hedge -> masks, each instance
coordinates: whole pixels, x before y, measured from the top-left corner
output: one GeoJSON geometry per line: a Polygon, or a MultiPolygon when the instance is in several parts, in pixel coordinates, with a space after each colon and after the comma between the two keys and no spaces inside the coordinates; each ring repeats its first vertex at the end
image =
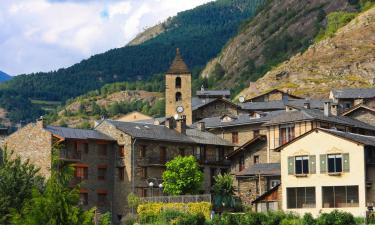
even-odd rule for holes
{"type": "Polygon", "coordinates": [[[200,213],[204,215],[207,220],[208,218],[209,220],[212,207],[211,203],[207,202],[201,202],[197,203],[150,203],[140,204],[137,209],[137,212],[140,217],[147,216],[154,216],[156,217],[161,212],[165,210],[174,210],[188,213],[194,215],[200,214],[200,213]]]}

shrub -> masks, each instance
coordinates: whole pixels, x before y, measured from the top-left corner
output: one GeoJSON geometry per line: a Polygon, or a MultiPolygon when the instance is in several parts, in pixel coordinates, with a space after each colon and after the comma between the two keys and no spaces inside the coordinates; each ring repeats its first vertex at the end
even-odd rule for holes
{"type": "Polygon", "coordinates": [[[307,213],[303,216],[303,220],[302,220],[304,225],[315,225],[316,223],[316,221],[313,217],[311,213],[307,213]]]}
{"type": "Polygon", "coordinates": [[[171,221],[179,217],[183,217],[185,214],[183,212],[175,210],[176,209],[169,209],[165,210],[160,213],[158,221],[163,222],[169,224],[170,224],[171,221]]]}
{"type": "Polygon", "coordinates": [[[137,209],[137,212],[141,218],[152,218],[156,217],[164,210],[173,210],[192,214],[193,215],[203,214],[206,219],[210,219],[211,207],[212,209],[211,203],[207,202],[200,202],[198,203],[150,203],[140,204],[137,209]]]}
{"type": "Polygon", "coordinates": [[[186,214],[182,216],[181,216],[177,219],[175,224],[178,225],[205,225],[206,219],[204,215],[200,213],[199,213],[195,215],[190,214],[186,214]]]}
{"type": "Polygon", "coordinates": [[[341,224],[350,225],[355,225],[356,223],[354,218],[352,214],[345,212],[341,212],[337,210],[335,210],[330,213],[323,213],[317,220],[317,225],[343,225],[341,224]]]}

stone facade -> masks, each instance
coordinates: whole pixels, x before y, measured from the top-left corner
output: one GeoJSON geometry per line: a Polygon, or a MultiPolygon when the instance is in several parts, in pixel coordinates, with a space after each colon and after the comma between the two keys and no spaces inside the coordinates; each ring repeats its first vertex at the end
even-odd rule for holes
{"type": "Polygon", "coordinates": [[[291,100],[302,99],[300,98],[281,91],[276,89],[266,93],[252,98],[246,101],[247,102],[263,102],[274,101],[287,100],[291,100]]]}
{"type": "Polygon", "coordinates": [[[201,120],[205,118],[212,117],[227,115],[237,115],[242,112],[239,108],[239,107],[235,105],[232,103],[228,102],[228,100],[217,99],[217,100],[211,102],[193,111],[193,121],[195,122],[201,120]]]}
{"type": "Polygon", "coordinates": [[[166,74],[166,89],[165,93],[166,105],[166,117],[172,117],[177,114],[181,116],[184,115],[186,116],[186,120],[188,125],[192,125],[192,104],[191,100],[192,96],[191,89],[191,74],[178,74],[180,75],[172,74],[166,74]],[[183,112],[177,112],[177,107],[183,107],[183,112]],[[179,82],[176,80],[180,80],[180,85],[176,84],[179,82]],[[178,97],[178,93],[180,94],[180,98],[178,97]]]}
{"type": "Polygon", "coordinates": [[[375,126],[375,108],[374,110],[370,110],[363,108],[359,108],[346,115],[347,116],[351,118],[356,119],[363,122],[367,123],[373,126],[375,126]]]}

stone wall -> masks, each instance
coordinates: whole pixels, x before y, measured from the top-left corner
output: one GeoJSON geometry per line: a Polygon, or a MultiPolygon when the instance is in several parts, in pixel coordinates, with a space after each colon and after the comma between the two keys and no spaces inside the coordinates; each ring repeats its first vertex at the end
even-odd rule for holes
{"type": "Polygon", "coordinates": [[[239,113],[239,109],[235,106],[234,105],[224,101],[217,100],[193,111],[193,122],[198,121],[205,118],[221,116],[226,115],[238,115],[239,113]]]}
{"type": "Polygon", "coordinates": [[[221,128],[209,129],[209,131],[222,138],[230,142],[232,142],[232,133],[234,132],[238,132],[238,146],[241,146],[247,142],[254,138],[254,131],[258,131],[259,129],[259,133],[266,136],[267,130],[259,124],[251,124],[249,125],[238,126],[232,127],[225,127],[221,128]]]}
{"type": "Polygon", "coordinates": [[[375,126],[375,112],[365,109],[361,108],[359,109],[358,109],[349,114],[348,117],[359,120],[360,121],[367,123],[373,126],[375,126]]]}
{"type": "Polygon", "coordinates": [[[40,174],[43,176],[48,177],[50,176],[51,162],[51,155],[52,137],[51,133],[48,132],[43,129],[43,125],[41,121],[37,123],[31,123],[20,129],[16,132],[11,135],[6,139],[3,146],[9,150],[14,151],[14,154],[20,156],[22,160],[30,160],[30,164],[31,163],[40,168],[40,174]]]}
{"type": "Polygon", "coordinates": [[[243,149],[243,153],[239,153],[232,158],[231,159],[231,174],[235,174],[239,172],[239,159],[243,154],[245,161],[245,168],[249,168],[253,166],[254,164],[254,156],[259,156],[259,163],[267,163],[267,141],[263,141],[249,146],[248,145],[244,151],[243,149]]]}

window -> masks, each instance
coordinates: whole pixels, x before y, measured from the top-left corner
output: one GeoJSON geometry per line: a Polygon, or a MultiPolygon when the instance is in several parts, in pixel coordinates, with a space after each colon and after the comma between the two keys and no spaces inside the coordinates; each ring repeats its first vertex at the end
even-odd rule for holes
{"type": "Polygon", "coordinates": [[[165,163],[166,161],[166,153],[167,155],[166,151],[166,147],[160,147],[160,163],[165,163]]]}
{"type": "Polygon", "coordinates": [[[205,151],[205,146],[197,146],[196,150],[195,148],[195,152],[194,154],[198,161],[204,161],[205,159],[206,149],[205,151]]]}
{"type": "Polygon", "coordinates": [[[294,125],[286,125],[288,126],[281,127],[280,130],[280,135],[279,140],[280,138],[280,143],[278,144],[282,145],[294,139],[295,134],[294,133],[294,125]]]}
{"type": "Polygon", "coordinates": [[[141,145],[140,148],[140,152],[139,153],[141,158],[145,158],[146,156],[146,148],[148,148],[144,145],[141,145]]]}
{"type": "Polygon", "coordinates": [[[141,177],[143,178],[147,178],[147,167],[142,167],[141,170],[141,177]]]}
{"type": "Polygon", "coordinates": [[[79,204],[82,205],[88,205],[88,195],[87,191],[81,191],[79,194],[79,204]]]}
{"type": "Polygon", "coordinates": [[[183,148],[179,148],[179,155],[181,156],[185,156],[185,149],[183,148]]]}
{"type": "Polygon", "coordinates": [[[97,195],[97,199],[98,205],[105,205],[107,202],[107,192],[105,191],[98,191],[97,195]]]}
{"type": "Polygon", "coordinates": [[[280,185],[280,180],[271,180],[270,183],[270,189],[271,189],[278,185],[279,183],[280,185]]]}
{"type": "Polygon", "coordinates": [[[145,188],[137,188],[137,192],[138,196],[143,197],[147,197],[147,189],[145,188]]]}
{"type": "Polygon", "coordinates": [[[175,98],[176,102],[182,101],[182,96],[181,92],[177,92],[175,95],[175,98]]]}
{"type": "Polygon", "coordinates": [[[260,160],[259,155],[255,155],[253,159],[253,163],[256,164],[260,163],[260,160]]]}
{"type": "Polygon", "coordinates": [[[316,201],[315,196],[315,187],[299,187],[297,188],[287,188],[287,207],[288,209],[301,208],[315,208],[316,201]]]}
{"type": "Polygon", "coordinates": [[[296,157],[295,158],[295,174],[308,174],[309,172],[309,157],[307,156],[298,156],[296,157]]]}
{"type": "Polygon", "coordinates": [[[87,180],[88,178],[88,167],[84,165],[77,165],[76,167],[75,165],[75,170],[74,174],[75,178],[78,178],[82,180],[87,180]]]}
{"type": "Polygon", "coordinates": [[[217,152],[216,161],[220,161],[224,160],[225,156],[225,152],[223,148],[221,147],[219,147],[216,152],[217,152]]]}
{"type": "Polygon", "coordinates": [[[88,143],[84,143],[84,152],[87,154],[89,151],[89,144],[88,143]]]}
{"type": "Polygon", "coordinates": [[[232,132],[232,143],[237,144],[238,144],[239,140],[238,142],[238,132],[232,132]]]}
{"type": "Polygon", "coordinates": [[[106,178],[107,168],[108,167],[104,165],[102,166],[98,166],[98,179],[101,180],[105,180],[106,178]]]}
{"type": "Polygon", "coordinates": [[[118,167],[118,177],[120,181],[123,181],[125,176],[125,167],[118,167]]]}
{"type": "Polygon", "coordinates": [[[327,187],[322,187],[323,208],[334,208],[353,207],[358,207],[359,205],[359,199],[358,186],[325,186],[327,187]]]}
{"type": "Polygon", "coordinates": [[[107,145],[105,144],[99,144],[98,147],[98,154],[101,156],[107,156],[107,145]]]}
{"type": "Polygon", "coordinates": [[[124,146],[119,146],[118,150],[118,154],[120,158],[126,157],[125,156],[125,150],[124,146]]]}
{"type": "Polygon", "coordinates": [[[175,81],[175,88],[181,88],[181,78],[179,77],[177,77],[175,81]]]}
{"type": "Polygon", "coordinates": [[[239,159],[239,171],[242,171],[245,167],[245,159],[244,155],[241,155],[239,159]]]}
{"type": "Polygon", "coordinates": [[[216,168],[210,168],[210,182],[212,187],[215,183],[215,176],[217,173],[216,172],[216,168]]]}
{"type": "Polygon", "coordinates": [[[329,155],[327,156],[328,160],[328,173],[338,173],[342,172],[342,155],[340,154],[335,154],[333,155],[329,155]]]}

